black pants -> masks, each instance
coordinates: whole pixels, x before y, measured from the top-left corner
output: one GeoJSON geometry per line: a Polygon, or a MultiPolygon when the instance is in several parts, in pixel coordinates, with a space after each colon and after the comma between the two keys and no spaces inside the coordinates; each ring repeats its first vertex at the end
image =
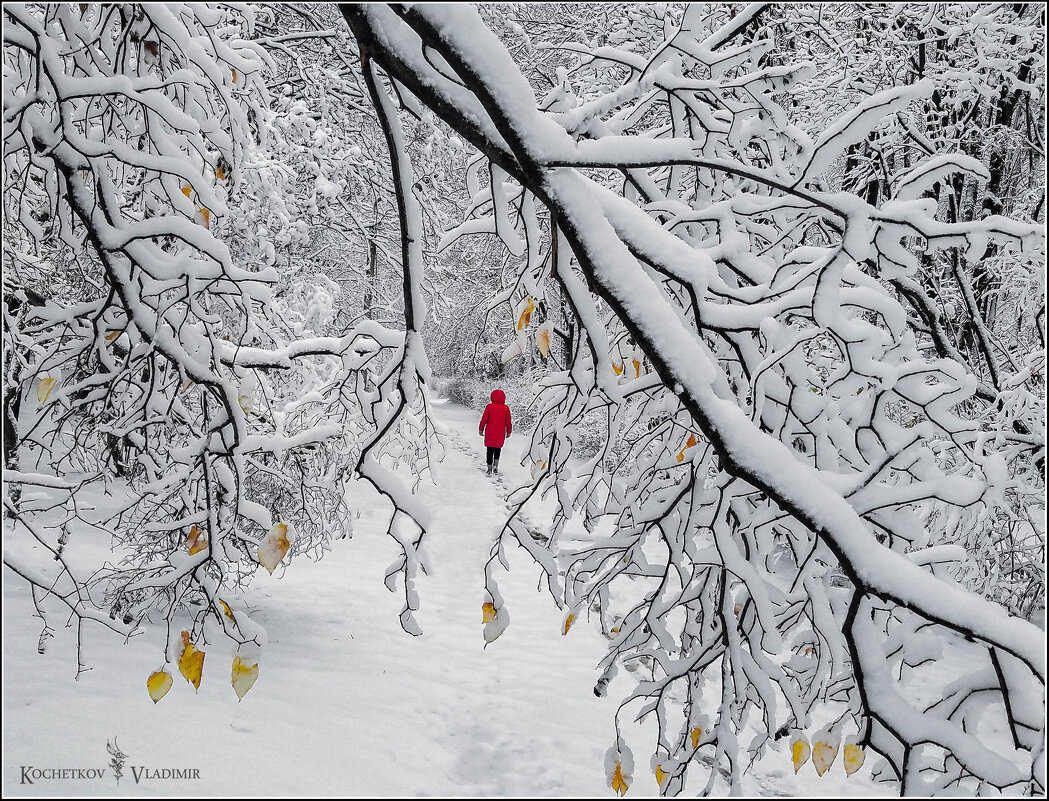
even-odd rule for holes
{"type": "Polygon", "coordinates": [[[487,449],[487,463],[490,467],[493,463],[498,464],[501,448],[499,447],[489,447],[487,449]]]}

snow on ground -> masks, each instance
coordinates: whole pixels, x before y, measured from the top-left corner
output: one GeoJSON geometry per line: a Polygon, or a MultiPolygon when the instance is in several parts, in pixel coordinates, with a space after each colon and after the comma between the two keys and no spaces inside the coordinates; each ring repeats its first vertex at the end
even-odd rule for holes
{"type": "MultiPolygon", "coordinates": [[[[506,510],[502,497],[528,475],[517,462],[528,435],[514,434],[504,450],[500,479],[485,477],[477,412],[438,402],[437,418],[448,427],[446,456],[419,492],[435,514],[427,537],[431,571],[419,579],[421,638],[403,634],[397,621],[403,598],[383,587],[384,571],[397,555],[393,542],[383,534],[389,509],[378,495],[364,499],[353,539],[339,542],[321,561],[295,560],[283,575],[260,572],[244,597],[269,632],[269,644],[261,651],[259,680],[239,704],[229,682],[233,647],[216,644],[207,649],[201,688],[196,695],[175,669],[173,690],[155,706],[147,695],[144,679],[162,663],[163,632],[151,631],[126,643],[97,627],[85,627],[83,659],[92,669],[76,680],[75,629],[59,630],[44,656],[36,654],[40,629],[23,583],[4,570],[3,795],[298,795],[613,796],[603,772],[604,752],[614,740],[613,717],[618,701],[634,684],[623,670],[600,699],[592,691],[606,643],[596,626],[580,620],[565,637],[560,634],[563,614],[539,586],[539,571],[521,549],[510,554],[511,572],[498,577],[512,622],[500,639],[485,648],[482,637],[483,567],[506,510]],[[106,769],[103,777],[23,780],[23,769],[106,769]],[[120,784],[115,781],[106,744],[114,739],[126,757],[120,784]],[[199,778],[145,778],[164,768],[199,771],[199,778]]],[[[886,792],[869,781],[869,766],[847,781],[839,759],[828,774],[818,779],[810,762],[795,778],[785,740],[748,776],[749,794],[841,796],[886,792]]],[[[638,766],[628,796],[656,796],[658,787],[647,769],[652,731],[643,726],[624,730],[638,766]]],[[[706,779],[697,775],[684,790],[695,793],[706,779]]]]}

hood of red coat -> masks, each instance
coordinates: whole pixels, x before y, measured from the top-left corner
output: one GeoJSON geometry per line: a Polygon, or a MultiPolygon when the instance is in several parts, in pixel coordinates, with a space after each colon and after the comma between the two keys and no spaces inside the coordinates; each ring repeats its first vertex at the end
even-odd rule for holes
{"type": "Polygon", "coordinates": [[[498,389],[492,391],[491,396],[491,401],[494,403],[501,404],[505,403],[505,395],[503,391],[498,389]]]}

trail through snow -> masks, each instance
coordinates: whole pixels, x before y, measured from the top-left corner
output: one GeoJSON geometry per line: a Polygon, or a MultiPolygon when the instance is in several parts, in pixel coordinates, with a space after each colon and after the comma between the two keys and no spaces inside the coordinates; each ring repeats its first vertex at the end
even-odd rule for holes
{"type": "MultiPolygon", "coordinates": [[[[498,579],[512,622],[500,638],[486,648],[482,637],[483,567],[507,511],[504,495],[528,476],[518,462],[528,435],[516,434],[506,442],[499,476],[485,477],[477,412],[438,401],[437,418],[447,427],[445,456],[418,491],[435,516],[425,539],[431,571],[419,579],[421,637],[410,637],[397,624],[404,596],[383,587],[385,568],[398,556],[394,542],[383,534],[390,509],[380,496],[356,500],[364,508],[354,534],[319,561],[298,560],[271,576],[260,573],[242,598],[269,632],[269,644],[261,651],[259,680],[239,704],[229,682],[233,648],[221,642],[209,646],[198,693],[169,665],[176,684],[156,706],[147,695],[144,679],[163,662],[163,631],[151,631],[126,643],[94,626],[85,628],[83,661],[92,668],[76,681],[75,629],[60,629],[44,657],[35,652],[40,629],[24,586],[8,570],[4,572],[3,795],[537,795],[612,796],[603,772],[603,755],[614,739],[613,717],[618,701],[634,684],[626,671],[612,682],[607,698],[595,697],[596,666],[607,645],[597,627],[581,621],[562,637],[562,615],[539,582],[540,571],[520,548],[509,550],[511,571],[498,579]],[[105,769],[101,778],[24,779],[29,769],[105,769]],[[127,757],[117,784],[106,745],[113,740],[127,757]],[[162,769],[197,770],[199,778],[165,778],[162,769]]],[[[789,773],[789,756],[776,755],[777,770],[754,776],[753,793],[835,795],[870,791],[871,787],[826,775],[817,788],[789,773]]],[[[657,787],[647,768],[651,732],[631,727],[631,713],[623,719],[637,765],[629,795],[656,795],[657,787]]],[[[108,548],[108,542],[74,542],[84,557],[108,548]]]]}
{"type": "Polygon", "coordinates": [[[474,411],[441,403],[439,417],[448,428],[446,456],[419,491],[435,515],[426,539],[431,572],[419,579],[421,638],[402,633],[397,621],[404,597],[383,587],[383,574],[398,552],[382,531],[390,511],[378,496],[369,500],[352,539],[340,542],[320,561],[297,560],[281,578],[260,573],[245,596],[271,637],[261,655],[259,681],[239,704],[228,681],[233,649],[218,643],[208,651],[198,694],[175,671],[175,687],[156,707],[146,694],[145,679],[163,661],[160,632],[152,632],[125,645],[107,633],[85,628],[84,661],[93,668],[75,681],[74,630],[61,630],[44,657],[35,653],[39,629],[24,587],[5,570],[4,605],[4,794],[307,794],[404,795],[594,794],[603,789],[602,755],[610,742],[612,700],[594,697],[595,665],[604,651],[600,634],[583,626],[561,637],[562,614],[546,594],[537,590],[538,571],[523,552],[510,555],[513,571],[499,579],[512,619],[504,636],[486,648],[482,636],[483,569],[494,535],[505,519],[504,494],[525,473],[512,458],[524,437],[511,438],[500,466],[504,475],[487,478],[482,471],[484,453],[474,411]],[[107,741],[114,739],[128,756],[119,787],[108,769],[102,780],[39,780],[22,784],[21,766],[87,768],[108,766],[107,741]],[[200,769],[200,780],[135,779],[130,766],[200,769]]]}

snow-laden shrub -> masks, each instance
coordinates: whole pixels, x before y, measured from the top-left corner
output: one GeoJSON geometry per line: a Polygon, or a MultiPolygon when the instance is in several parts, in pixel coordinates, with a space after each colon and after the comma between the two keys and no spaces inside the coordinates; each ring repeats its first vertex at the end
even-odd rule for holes
{"type": "Polygon", "coordinates": [[[506,400],[511,409],[514,429],[529,430],[535,426],[536,415],[533,405],[535,394],[535,387],[522,376],[506,377],[494,380],[487,380],[466,376],[457,376],[435,380],[435,387],[438,393],[453,403],[473,409],[480,414],[491,399],[491,394],[494,389],[502,389],[506,395],[506,400]]]}

